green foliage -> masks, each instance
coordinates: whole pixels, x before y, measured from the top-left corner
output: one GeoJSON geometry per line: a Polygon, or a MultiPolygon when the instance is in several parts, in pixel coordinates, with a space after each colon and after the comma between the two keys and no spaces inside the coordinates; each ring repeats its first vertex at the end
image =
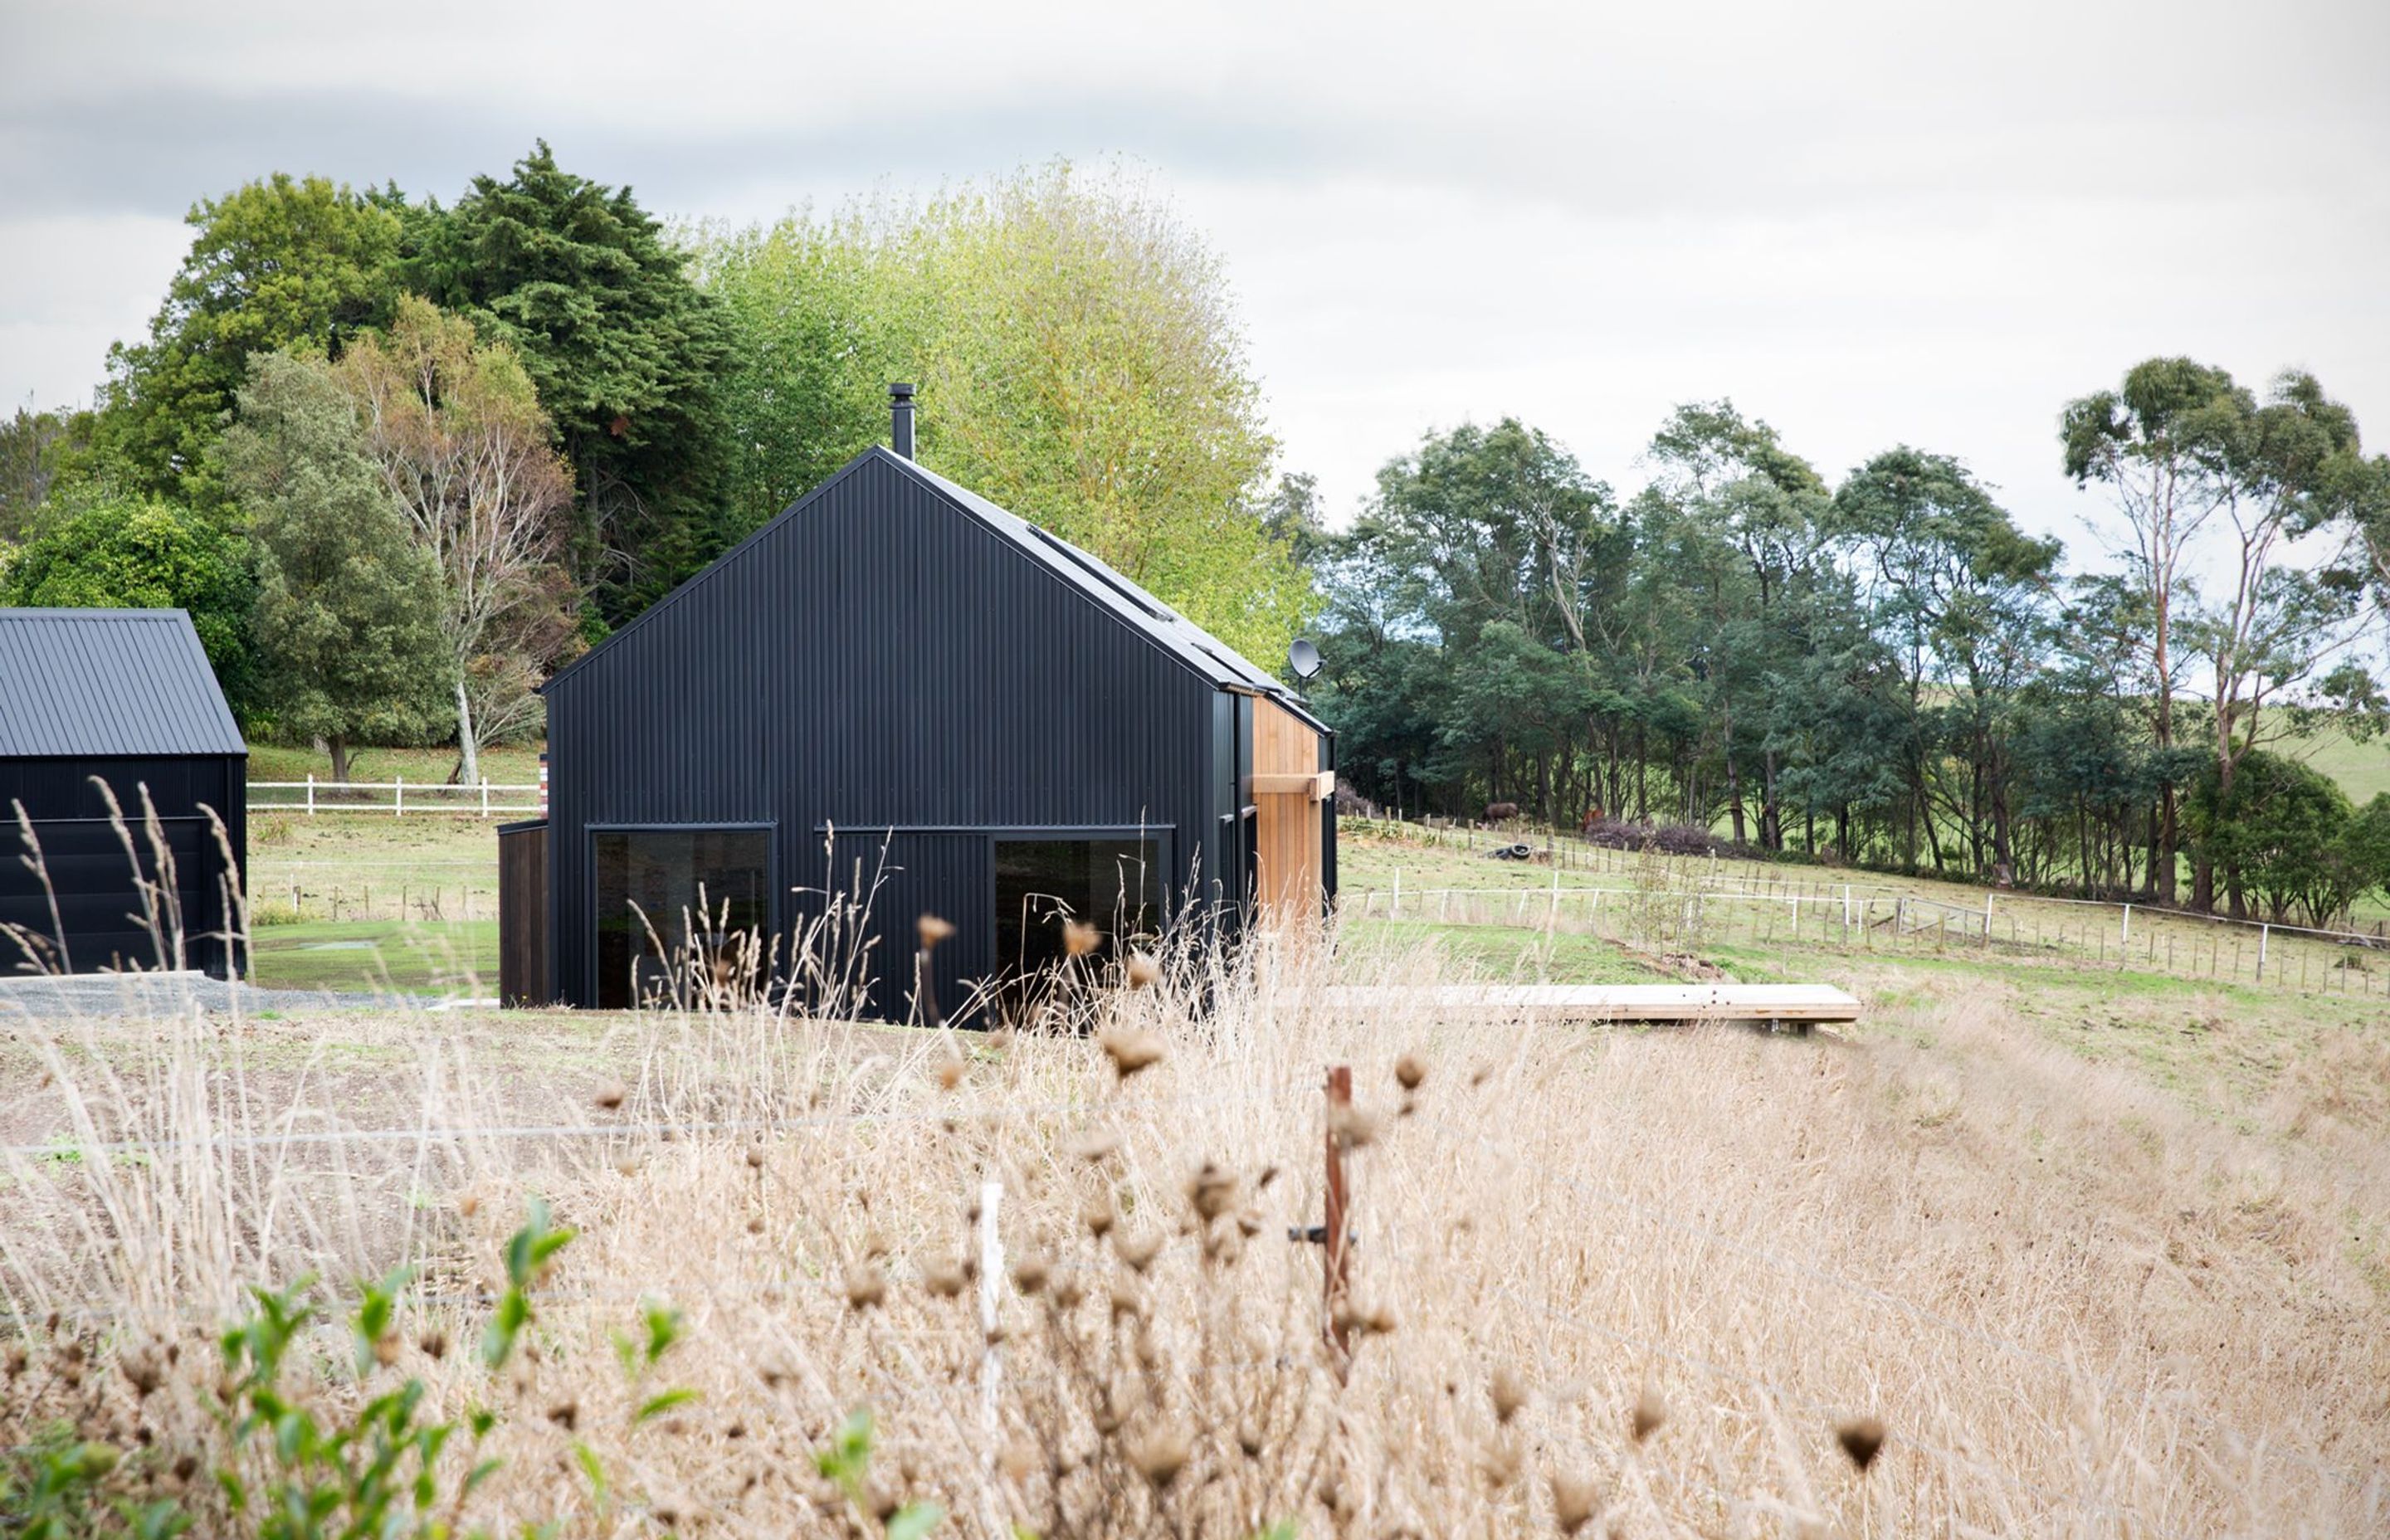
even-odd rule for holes
{"type": "MultiPolygon", "coordinates": [[[[859,1408],[849,1415],[833,1432],[830,1443],[816,1454],[816,1471],[838,1486],[853,1506],[857,1521],[868,1523],[876,1510],[867,1486],[875,1433],[874,1418],[868,1408],[859,1408]]],[[[891,1512],[880,1528],[885,1540],[919,1540],[932,1532],[945,1517],[944,1509],[934,1502],[914,1501],[891,1512]]]]}
{"type": "Polygon", "coordinates": [[[247,702],[253,680],[249,635],[255,586],[248,553],[241,539],[174,505],[94,482],[58,489],[38,512],[24,545],[12,554],[0,552],[0,602],[11,606],[73,608],[179,608],[187,611],[220,681],[238,711],[247,702]]]}
{"type": "Polygon", "coordinates": [[[2302,913],[2310,924],[2323,925],[2341,913],[2355,897],[2378,882],[2380,868],[2370,866],[2371,842],[2377,836],[2371,808],[2362,825],[2345,794],[2327,777],[2302,764],[2260,750],[2241,757],[2228,785],[2219,765],[2211,764],[2193,786],[2185,805],[2185,825],[2196,853],[2216,864],[2235,901],[2244,890],[2258,893],[2278,919],[2302,913]]]}
{"type": "Polygon", "coordinates": [[[529,1199],[525,1224],[510,1237],[504,1256],[509,1284],[485,1329],[481,1350],[482,1362],[493,1369],[502,1367],[510,1356],[521,1330],[532,1320],[531,1290],[546,1271],[553,1256],[575,1238],[575,1230],[552,1226],[550,1213],[544,1200],[529,1199]]]}
{"type": "MultiPolygon", "coordinates": [[[[343,1418],[331,1416],[283,1384],[288,1361],[316,1315],[304,1281],[286,1290],[254,1290],[251,1314],[222,1333],[220,1345],[230,1387],[218,1412],[238,1457],[215,1473],[226,1505],[263,1540],[311,1540],[373,1536],[379,1540],[444,1535],[463,1500],[498,1468],[495,1460],[473,1459],[455,1492],[443,1494],[439,1478],[442,1455],[459,1425],[421,1419],[424,1386],[412,1378],[370,1398],[343,1418]]],[[[349,1318],[362,1380],[382,1354],[405,1272],[361,1286],[359,1303],[349,1318]]],[[[495,1422],[480,1417],[470,1422],[469,1437],[476,1449],[495,1422]]]]}
{"type": "Polygon", "coordinates": [[[699,269],[739,328],[738,366],[726,391],[738,450],[741,523],[760,523],[886,431],[886,384],[905,379],[919,386],[919,452],[923,463],[1097,555],[1253,659],[1274,666],[1315,602],[1284,533],[1266,526],[1265,476],[1274,451],[1219,262],[1160,199],[1121,178],[1089,178],[1060,163],[915,206],[870,206],[705,238],[699,269]]]}
{"type": "Polygon", "coordinates": [[[422,741],[437,730],[446,713],[439,633],[440,575],[432,557],[413,541],[381,479],[365,455],[355,413],[331,366],[318,359],[276,353],[260,356],[240,396],[241,418],[222,444],[222,464],[253,540],[257,572],[253,634],[258,656],[256,711],[268,731],[294,741],[322,737],[334,747],[336,778],[346,778],[346,745],[353,740],[387,743],[422,741]]]}
{"type": "Polygon", "coordinates": [[[141,1503],[109,1491],[109,1479],[125,1466],[125,1457],[110,1444],[79,1439],[71,1428],[62,1424],[49,1428],[29,1446],[0,1453],[0,1532],[28,1540],[171,1540],[191,1528],[192,1520],[171,1499],[141,1503]]]}
{"type": "Polygon", "coordinates": [[[92,424],[92,414],[59,411],[33,411],[20,405],[10,418],[0,422],[0,545],[19,539],[28,530],[68,461],[87,443],[92,424]]]}
{"type": "Polygon", "coordinates": [[[358,193],[320,177],[295,178],[279,173],[195,206],[186,217],[195,237],[143,342],[115,347],[110,355],[110,379],[96,430],[95,451],[140,492],[183,500],[213,517],[223,498],[209,460],[253,355],[296,345],[334,354],[359,330],[384,318],[396,297],[404,202],[394,190],[358,193]]]}
{"type": "Polygon", "coordinates": [[[733,364],[722,306],[690,283],[677,250],[626,188],[610,187],[561,170],[543,141],[503,179],[480,175],[455,207],[420,222],[420,241],[404,265],[410,289],[469,318],[483,338],[506,342],[522,361],[575,474],[579,520],[573,555],[576,574],[610,623],[620,624],[717,554],[732,532],[724,516],[728,459],[718,383],[733,364]]]}

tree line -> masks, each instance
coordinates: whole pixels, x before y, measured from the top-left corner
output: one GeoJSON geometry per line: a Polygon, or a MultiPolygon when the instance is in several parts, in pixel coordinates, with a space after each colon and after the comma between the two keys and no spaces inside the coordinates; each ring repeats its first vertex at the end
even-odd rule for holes
{"type": "Polygon", "coordinates": [[[1960,459],[1900,445],[1831,481],[1768,427],[1724,402],[1678,407],[1649,443],[1649,483],[1623,498],[1545,434],[1512,419],[1433,434],[1386,467],[1354,528],[1331,536],[1300,516],[1325,603],[1317,706],[1339,729],[1343,774],[1376,802],[1460,816],[1506,802],[1549,824],[1676,825],[1745,850],[2323,921],[2371,889],[2390,892],[2390,794],[2361,809],[2296,754],[2296,739],[2327,726],[2366,739],[2385,725],[2385,700],[2369,663],[2390,597],[2390,460],[2364,456],[2353,416],[2304,374],[2285,374],[2262,394],[2187,359],[2153,359],[2062,408],[2052,456],[2107,502],[2113,546],[2090,571],[2067,572],[2059,542],[2029,536],[1960,459]]]}
{"type": "Polygon", "coordinates": [[[918,384],[923,461],[1090,548],[1247,652],[1279,657],[1311,611],[1312,588],[1271,512],[1272,443],[1218,259],[1161,200],[1131,179],[1054,164],[921,201],[873,200],[762,225],[664,226],[623,188],[564,171],[544,142],[503,176],[477,176],[455,202],[276,173],[191,209],[192,244],[144,337],[116,345],[91,406],[17,413],[0,427],[0,604],[177,606],[188,610],[244,727],[259,738],[325,743],[343,777],[351,744],[453,743],[460,779],[477,780],[482,746],[539,730],[535,686],[887,433],[886,385],[918,384]]]}

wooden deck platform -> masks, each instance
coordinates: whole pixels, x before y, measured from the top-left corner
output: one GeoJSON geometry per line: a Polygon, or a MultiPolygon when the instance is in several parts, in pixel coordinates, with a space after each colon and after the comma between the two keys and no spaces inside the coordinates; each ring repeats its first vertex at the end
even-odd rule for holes
{"type": "Polygon", "coordinates": [[[1425,991],[1368,986],[1338,986],[1326,991],[1330,1006],[1356,1010],[1415,1008],[1423,992],[1436,1009],[1532,1016],[1587,1021],[1774,1021],[1802,1027],[1814,1023],[1856,1021],[1860,1016],[1860,1001],[1840,989],[1823,985],[1715,984],[1586,985],[1449,985],[1425,991]]]}

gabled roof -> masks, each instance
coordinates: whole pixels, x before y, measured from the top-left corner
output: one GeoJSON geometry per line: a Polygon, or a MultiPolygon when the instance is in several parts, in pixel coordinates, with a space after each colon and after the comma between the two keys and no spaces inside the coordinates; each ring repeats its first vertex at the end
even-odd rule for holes
{"type": "MultiPolygon", "coordinates": [[[[876,444],[859,455],[838,472],[614,635],[618,637],[636,630],[649,615],[692,594],[709,575],[782,522],[796,518],[840,481],[868,466],[882,466],[912,480],[987,530],[1215,687],[1267,695],[1320,726],[1279,680],[1090,554],[910,460],[876,444]]],[[[563,678],[605,651],[616,638],[612,636],[555,676],[563,678]]]]}
{"type": "Polygon", "coordinates": [[[183,610],[0,609],[0,757],[246,755],[247,749],[187,615],[183,610]]]}

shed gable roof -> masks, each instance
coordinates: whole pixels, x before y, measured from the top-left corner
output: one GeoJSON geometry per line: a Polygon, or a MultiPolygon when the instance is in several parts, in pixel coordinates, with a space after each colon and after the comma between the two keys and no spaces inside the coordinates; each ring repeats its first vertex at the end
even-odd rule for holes
{"type": "Polygon", "coordinates": [[[602,656],[619,638],[636,631],[649,616],[696,593],[712,572],[732,562],[779,526],[799,516],[848,477],[872,470],[895,473],[919,484],[1102,610],[1125,627],[1216,687],[1271,695],[1310,719],[1278,680],[1096,557],[916,463],[874,445],[624,627],[549,681],[552,685],[602,656]]]}
{"type": "Polygon", "coordinates": [[[0,757],[246,755],[245,745],[186,612],[180,610],[0,609],[0,757]]]}

